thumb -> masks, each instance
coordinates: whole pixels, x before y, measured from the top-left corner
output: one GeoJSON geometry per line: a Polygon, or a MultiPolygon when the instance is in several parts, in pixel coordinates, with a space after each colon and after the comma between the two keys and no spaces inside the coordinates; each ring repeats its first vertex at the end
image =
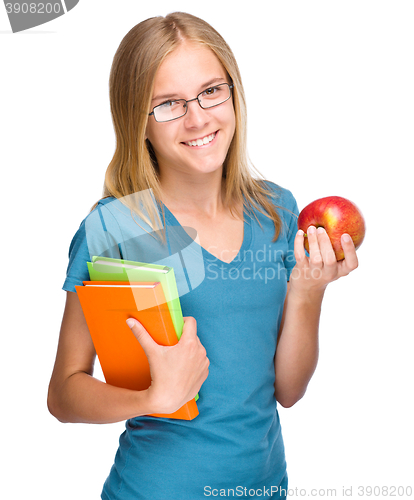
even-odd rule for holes
{"type": "Polygon", "coordinates": [[[152,338],[143,325],[133,318],[130,318],[125,321],[130,328],[132,332],[142,347],[147,357],[152,355],[151,354],[158,345],[152,338]]]}

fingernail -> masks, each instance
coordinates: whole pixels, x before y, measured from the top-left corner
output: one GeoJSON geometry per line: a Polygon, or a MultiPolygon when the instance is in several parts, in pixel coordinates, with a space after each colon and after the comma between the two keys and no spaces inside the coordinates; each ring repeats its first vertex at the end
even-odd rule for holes
{"type": "Polygon", "coordinates": [[[343,241],[345,242],[349,242],[351,241],[351,237],[347,234],[343,234],[342,237],[343,241]]]}
{"type": "Polygon", "coordinates": [[[298,232],[299,235],[304,235],[304,231],[301,229],[299,229],[298,232]]]}
{"type": "Polygon", "coordinates": [[[318,227],[317,229],[317,233],[320,234],[322,234],[326,232],[324,228],[322,227],[318,227]]]}
{"type": "Polygon", "coordinates": [[[317,229],[313,226],[310,226],[308,229],[307,234],[314,234],[316,230],[317,229]]]}
{"type": "Polygon", "coordinates": [[[134,326],[135,326],[135,320],[131,318],[126,320],[127,325],[131,328],[134,326]]]}

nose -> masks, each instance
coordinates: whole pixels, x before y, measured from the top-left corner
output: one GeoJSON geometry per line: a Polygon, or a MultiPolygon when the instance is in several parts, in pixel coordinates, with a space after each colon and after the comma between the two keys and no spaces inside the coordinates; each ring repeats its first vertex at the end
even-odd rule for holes
{"type": "Polygon", "coordinates": [[[200,128],[204,126],[208,121],[208,114],[205,109],[200,106],[197,98],[187,101],[187,112],[184,117],[186,126],[190,128],[200,128]]]}

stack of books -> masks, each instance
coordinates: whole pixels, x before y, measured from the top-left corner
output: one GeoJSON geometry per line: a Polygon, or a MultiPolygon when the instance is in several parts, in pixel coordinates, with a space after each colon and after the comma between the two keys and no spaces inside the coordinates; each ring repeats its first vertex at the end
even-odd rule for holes
{"type": "MultiPolygon", "coordinates": [[[[92,262],[88,262],[90,281],[83,282],[83,286],[75,286],[102,370],[107,383],[115,386],[136,390],[146,390],[151,383],[149,363],[143,349],[126,323],[127,319],[132,317],[139,321],[158,344],[168,346],[176,344],[181,336],[184,322],[173,268],[152,264],[101,257],[93,257],[92,262]]],[[[196,402],[198,396],[172,414],[150,414],[155,417],[191,420],[199,414],[196,402]]]]}

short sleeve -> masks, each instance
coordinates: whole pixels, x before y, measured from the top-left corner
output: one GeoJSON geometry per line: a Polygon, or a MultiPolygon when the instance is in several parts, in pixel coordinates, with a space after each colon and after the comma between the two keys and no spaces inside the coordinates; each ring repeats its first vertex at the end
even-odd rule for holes
{"type": "Polygon", "coordinates": [[[281,208],[279,212],[282,217],[283,223],[285,234],[287,239],[288,249],[285,255],[284,262],[287,273],[287,281],[289,281],[292,270],[296,264],[296,260],[294,254],[294,242],[297,232],[297,221],[299,213],[296,200],[291,192],[285,189],[281,198],[281,208]]]}
{"type": "Polygon", "coordinates": [[[287,247],[284,253],[284,263],[287,274],[287,281],[289,281],[292,270],[296,264],[296,260],[294,254],[294,242],[298,228],[297,227],[297,221],[299,213],[298,206],[295,198],[290,190],[281,187],[269,181],[265,181],[268,189],[269,187],[273,194],[273,201],[276,208],[281,219],[282,225],[280,235],[279,237],[284,239],[287,247]]]}
{"type": "Polygon", "coordinates": [[[76,292],[75,286],[81,286],[83,281],[89,281],[89,275],[87,262],[91,262],[93,256],[109,257],[118,259],[122,258],[121,251],[107,223],[108,217],[103,215],[104,206],[98,205],[81,223],[71,242],[69,250],[69,261],[67,269],[66,278],[62,287],[64,291],[76,292]]]}

